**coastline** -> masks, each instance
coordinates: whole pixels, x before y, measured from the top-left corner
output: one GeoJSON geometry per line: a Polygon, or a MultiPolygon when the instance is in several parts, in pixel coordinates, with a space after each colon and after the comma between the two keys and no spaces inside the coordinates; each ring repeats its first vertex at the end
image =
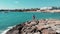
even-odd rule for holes
{"type": "Polygon", "coordinates": [[[38,11],[0,11],[1,12],[6,12],[4,13],[13,12],[39,12],[50,13],[60,13],[60,10],[43,10],[45,11],[38,10],[40,11],[36,10],[38,11]]]}
{"type": "Polygon", "coordinates": [[[39,34],[40,33],[41,34],[42,33],[43,34],[45,32],[45,34],[47,33],[60,33],[60,30],[58,29],[60,25],[59,24],[60,24],[60,20],[56,20],[56,19],[41,19],[41,20],[32,20],[32,21],[29,21],[22,24],[17,25],[8,31],[8,32],[6,32],[6,34],[16,34],[17,33],[17,34],[26,34],[27,33],[28,34],[29,33],[29,34],[39,34]],[[55,27],[58,27],[58,28],[55,28],[55,27]],[[52,32],[50,30],[53,30],[52,32]],[[59,26],[56,25],[59,25],[59,26]],[[57,30],[56,30],[57,29],[57,30]],[[46,32],[45,31],[46,31],[46,32]],[[50,32],[49,31],[50,31],[50,32]],[[59,31],[59,32],[58,32],[59,31]]]}
{"type": "Polygon", "coordinates": [[[17,25],[13,26],[7,27],[8,28],[4,30],[0,33],[2,34],[6,34],[6,31],[7,33],[10,29],[14,29],[12,28],[16,26],[17,25]]]}

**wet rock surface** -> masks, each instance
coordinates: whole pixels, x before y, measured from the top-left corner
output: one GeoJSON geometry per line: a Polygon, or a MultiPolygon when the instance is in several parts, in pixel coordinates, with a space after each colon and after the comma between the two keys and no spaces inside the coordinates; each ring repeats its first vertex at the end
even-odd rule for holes
{"type": "Polygon", "coordinates": [[[40,20],[34,20],[26,22],[23,24],[16,25],[16,26],[9,30],[6,34],[60,34],[60,20],[52,19],[42,19],[40,20]]]}

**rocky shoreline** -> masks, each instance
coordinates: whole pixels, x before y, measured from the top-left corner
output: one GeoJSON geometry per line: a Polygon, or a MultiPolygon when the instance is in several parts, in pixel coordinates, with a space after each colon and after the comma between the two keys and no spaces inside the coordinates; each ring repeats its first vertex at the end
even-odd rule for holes
{"type": "Polygon", "coordinates": [[[26,22],[22,24],[17,25],[8,31],[6,34],[60,34],[60,20],[52,19],[43,19],[39,20],[34,20],[26,22]]]}

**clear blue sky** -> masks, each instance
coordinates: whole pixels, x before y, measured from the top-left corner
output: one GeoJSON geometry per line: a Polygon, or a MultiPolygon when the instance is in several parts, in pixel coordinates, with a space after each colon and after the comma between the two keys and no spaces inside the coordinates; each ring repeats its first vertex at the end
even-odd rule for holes
{"type": "Polygon", "coordinates": [[[17,8],[37,8],[50,6],[58,6],[59,8],[60,4],[60,0],[0,0],[0,8],[5,8],[3,9],[10,8],[10,9],[17,8]]]}

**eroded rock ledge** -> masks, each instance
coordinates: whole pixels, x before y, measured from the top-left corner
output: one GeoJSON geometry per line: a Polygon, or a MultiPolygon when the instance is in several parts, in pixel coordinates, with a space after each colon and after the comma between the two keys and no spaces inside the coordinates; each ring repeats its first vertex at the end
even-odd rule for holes
{"type": "Polygon", "coordinates": [[[34,20],[26,22],[23,24],[16,25],[16,26],[9,30],[6,34],[60,34],[60,20],[52,19],[42,19],[40,20],[34,20]]]}

